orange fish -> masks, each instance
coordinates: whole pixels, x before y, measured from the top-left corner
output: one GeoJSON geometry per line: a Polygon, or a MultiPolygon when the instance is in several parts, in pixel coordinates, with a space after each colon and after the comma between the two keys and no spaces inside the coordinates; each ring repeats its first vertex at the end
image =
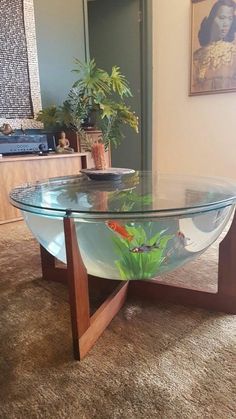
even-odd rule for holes
{"type": "Polygon", "coordinates": [[[109,228],[117,233],[129,241],[133,241],[132,240],[134,236],[128,233],[124,226],[121,225],[116,222],[112,221],[107,221],[106,224],[109,228]]]}

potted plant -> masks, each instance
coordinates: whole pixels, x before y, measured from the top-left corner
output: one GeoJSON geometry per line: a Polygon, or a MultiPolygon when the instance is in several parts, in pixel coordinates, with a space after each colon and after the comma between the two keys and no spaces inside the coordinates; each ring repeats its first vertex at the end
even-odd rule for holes
{"type": "Polygon", "coordinates": [[[119,66],[113,66],[110,74],[104,70],[97,67],[94,59],[85,62],[75,59],[76,67],[73,71],[77,74],[78,78],[72,87],[65,102],[59,108],[53,107],[42,110],[38,116],[38,120],[44,123],[51,122],[56,126],[60,125],[62,129],[71,129],[79,134],[84,147],[87,151],[91,151],[94,161],[96,169],[105,169],[105,163],[104,152],[111,146],[117,147],[123,139],[122,127],[127,124],[138,133],[138,118],[128,105],[125,103],[125,99],[132,96],[126,77],[121,73],[119,66]],[[100,131],[95,142],[90,133],[94,130],[100,131]]]}
{"type": "Polygon", "coordinates": [[[39,112],[37,116],[37,120],[43,123],[45,131],[55,134],[56,138],[59,139],[62,131],[66,131],[66,135],[70,142],[70,144],[76,152],[80,151],[80,141],[81,121],[72,108],[72,103],[70,98],[71,94],[69,93],[67,100],[63,104],[62,106],[58,106],[52,105],[43,109],[39,112]]]}

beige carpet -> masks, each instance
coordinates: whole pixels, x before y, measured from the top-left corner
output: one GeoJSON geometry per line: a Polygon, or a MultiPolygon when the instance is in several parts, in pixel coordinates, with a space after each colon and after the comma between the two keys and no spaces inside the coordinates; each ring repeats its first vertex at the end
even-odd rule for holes
{"type": "MultiPolygon", "coordinates": [[[[69,311],[66,288],[61,284],[47,283],[41,279],[38,246],[22,222],[0,226],[0,264],[1,268],[0,287],[0,418],[9,419],[14,418],[62,418],[77,419],[156,418],[167,419],[204,418],[225,419],[236,418],[236,316],[167,304],[150,305],[139,301],[130,301],[113,321],[84,361],[76,362],[72,360],[69,311]]],[[[213,290],[216,282],[217,262],[217,245],[213,245],[200,259],[164,278],[169,281],[191,281],[196,287],[207,286],[213,290]]]]}

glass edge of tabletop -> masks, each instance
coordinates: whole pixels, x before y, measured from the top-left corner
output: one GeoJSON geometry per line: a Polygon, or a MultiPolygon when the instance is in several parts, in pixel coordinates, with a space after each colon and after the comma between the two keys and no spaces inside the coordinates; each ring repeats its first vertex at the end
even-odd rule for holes
{"type": "MultiPolygon", "coordinates": [[[[80,173],[78,174],[51,178],[27,183],[17,186],[10,191],[9,196],[9,200],[12,205],[22,211],[32,213],[36,215],[55,218],[63,218],[69,216],[76,219],[80,219],[85,221],[94,220],[105,220],[109,218],[116,219],[130,219],[159,218],[179,216],[185,216],[215,210],[236,204],[236,180],[230,178],[215,176],[203,176],[179,174],[145,171],[134,172],[143,175],[147,174],[160,177],[171,176],[179,180],[183,179],[207,182],[210,184],[229,188],[231,192],[232,196],[213,202],[202,204],[198,204],[187,207],[179,207],[143,210],[131,212],[123,211],[116,212],[107,210],[91,211],[75,210],[71,208],[55,208],[25,203],[13,196],[15,192],[37,187],[41,187],[51,185],[65,185],[69,180],[72,183],[79,180],[87,181],[94,185],[100,184],[100,180],[91,180],[85,175],[80,173]]],[[[105,181],[109,183],[114,181],[105,181]]]]}

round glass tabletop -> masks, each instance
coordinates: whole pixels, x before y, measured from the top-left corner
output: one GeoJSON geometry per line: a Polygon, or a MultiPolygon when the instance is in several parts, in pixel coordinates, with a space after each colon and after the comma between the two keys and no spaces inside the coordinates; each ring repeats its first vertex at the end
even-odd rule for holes
{"type": "Polygon", "coordinates": [[[63,218],[67,216],[74,218],[78,244],[84,263],[89,274],[100,277],[125,280],[150,279],[179,267],[200,254],[217,239],[233,213],[236,196],[236,183],[224,179],[162,174],[147,172],[135,172],[116,181],[91,180],[86,175],[70,176],[51,179],[15,188],[10,195],[12,204],[21,209],[27,224],[39,242],[44,247],[59,260],[66,262],[65,239],[63,218]]]}
{"type": "Polygon", "coordinates": [[[110,181],[92,180],[83,175],[54,178],[18,187],[13,190],[10,195],[11,203],[20,209],[38,214],[55,217],[62,216],[69,213],[73,217],[100,219],[113,218],[142,218],[145,214],[154,217],[161,217],[175,215],[181,215],[205,211],[230,205],[234,202],[236,195],[236,184],[224,179],[153,173],[149,172],[136,172],[135,174],[124,176],[119,181],[110,181]]]}

